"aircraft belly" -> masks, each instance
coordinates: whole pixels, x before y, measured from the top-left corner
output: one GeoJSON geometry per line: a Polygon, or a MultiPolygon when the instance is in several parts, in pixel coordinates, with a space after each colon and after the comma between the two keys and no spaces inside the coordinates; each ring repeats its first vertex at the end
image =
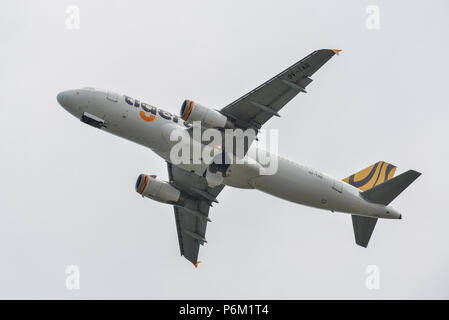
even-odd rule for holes
{"type": "Polygon", "coordinates": [[[230,186],[238,188],[251,189],[255,187],[250,184],[250,180],[260,175],[260,166],[256,163],[247,163],[245,164],[231,164],[227,171],[227,175],[224,179],[224,184],[230,186]]]}
{"type": "Polygon", "coordinates": [[[321,198],[320,185],[313,181],[313,178],[307,176],[298,168],[290,168],[284,165],[280,161],[278,171],[273,175],[267,175],[255,177],[250,180],[250,184],[255,188],[286,200],[307,205],[322,207],[321,198]]]}
{"type": "Polygon", "coordinates": [[[284,159],[280,158],[277,172],[273,175],[258,176],[250,179],[250,183],[254,188],[286,200],[305,205],[335,211],[343,212],[364,211],[360,205],[362,201],[356,193],[344,183],[341,188],[335,188],[335,179],[324,174],[284,159]]]}

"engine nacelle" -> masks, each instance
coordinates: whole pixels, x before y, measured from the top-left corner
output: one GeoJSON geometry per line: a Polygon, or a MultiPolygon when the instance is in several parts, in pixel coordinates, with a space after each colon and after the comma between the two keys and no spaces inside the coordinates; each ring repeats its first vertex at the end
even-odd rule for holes
{"type": "Polygon", "coordinates": [[[147,197],[160,202],[171,204],[180,204],[184,201],[180,190],[176,188],[169,183],[158,179],[154,176],[140,174],[137,180],[135,188],[137,192],[143,196],[147,197]]]}
{"type": "Polygon", "coordinates": [[[233,127],[227,117],[219,112],[215,110],[205,107],[190,100],[185,100],[182,105],[180,115],[183,120],[192,122],[195,121],[201,121],[201,124],[209,128],[231,128],[233,127]]]}

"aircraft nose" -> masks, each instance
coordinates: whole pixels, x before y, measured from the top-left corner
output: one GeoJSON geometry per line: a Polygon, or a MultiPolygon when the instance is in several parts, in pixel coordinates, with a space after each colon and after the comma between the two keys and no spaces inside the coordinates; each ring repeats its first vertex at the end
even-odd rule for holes
{"type": "Polygon", "coordinates": [[[79,106],[79,105],[82,101],[79,92],[79,90],[66,90],[68,91],[63,91],[57,94],[57,100],[60,105],[67,111],[73,115],[78,118],[81,116],[81,112],[79,106]]]}
{"type": "Polygon", "coordinates": [[[64,92],[60,92],[57,96],[57,100],[60,105],[64,107],[65,102],[66,98],[66,91],[62,91],[64,92]]]}

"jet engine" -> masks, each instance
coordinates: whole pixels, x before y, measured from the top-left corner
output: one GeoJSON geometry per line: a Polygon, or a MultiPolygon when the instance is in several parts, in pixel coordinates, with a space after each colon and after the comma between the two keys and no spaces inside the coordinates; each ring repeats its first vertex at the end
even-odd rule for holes
{"type": "Polygon", "coordinates": [[[182,205],[184,201],[184,197],[182,194],[182,192],[169,183],[158,179],[154,175],[150,175],[140,174],[136,182],[135,188],[137,192],[143,196],[163,203],[174,204],[182,205]]]}
{"type": "Polygon", "coordinates": [[[233,128],[232,124],[226,116],[217,111],[203,106],[190,100],[185,100],[182,105],[180,115],[183,120],[192,122],[195,121],[201,121],[201,124],[209,128],[233,128]]]}

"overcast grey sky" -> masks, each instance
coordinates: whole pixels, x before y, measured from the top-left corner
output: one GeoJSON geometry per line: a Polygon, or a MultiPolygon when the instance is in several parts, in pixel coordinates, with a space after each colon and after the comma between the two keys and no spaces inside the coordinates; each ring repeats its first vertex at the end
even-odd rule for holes
{"type": "Polygon", "coordinates": [[[449,153],[447,145],[448,129],[449,4],[445,1],[126,1],[5,1],[0,12],[0,156],[0,298],[176,298],[180,299],[253,298],[293,299],[306,298],[449,298],[449,213],[446,206],[449,153]],[[208,244],[201,248],[198,270],[180,256],[172,207],[139,197],[133,187],[139,173],[149,173],[167,179],[165,162],[145,148],[80,123],[56,103],[56,94],[62,90],[87,86],[106,88],[135,97],[178,114],[183,99],[192,99],[210,107],[221,108],[320,47],[344,49],[313,76],[314,82],[283,109],[281,118],[272,119],[265,127],[279,129],[279,154],[342,179],[381,159],[398,165],[398,173],[413,168],[424,174],[392,204],[404,214],[401,221],[379,220],[367,250],[355,245],[350,215],[335,214],[293,204],[253,190],[224,189],[210,215],[213,221],[207,228],[208,244]],[[66,289],[66,265],[80,266],[80,290],[66,289]],[[367,265],[380,267],[380,289],[371,291],[365,287],[367,265]],[[66,29],[67,6],[76,5],[80,11],[80,29],[66,29]],[[371,5],[379,7],[379,29],[366,28],[367,9],[371,5]]]}

